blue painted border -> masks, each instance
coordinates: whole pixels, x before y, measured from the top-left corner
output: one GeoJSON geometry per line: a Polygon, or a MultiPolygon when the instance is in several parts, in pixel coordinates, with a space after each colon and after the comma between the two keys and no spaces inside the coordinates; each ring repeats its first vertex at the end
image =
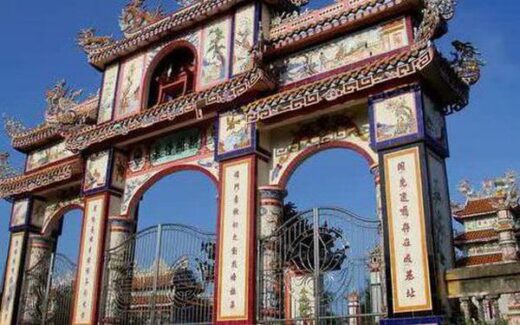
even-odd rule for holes
{"type": "Polygon", "coordinates": [[[443,323],[443,318],[439,316],[431,316],[427,317],[418,317],[402,318],[388,319],[384,319],[380,320],[380,325],[405,325],[428,324],[434,324],[438,325],[443,323]]]}

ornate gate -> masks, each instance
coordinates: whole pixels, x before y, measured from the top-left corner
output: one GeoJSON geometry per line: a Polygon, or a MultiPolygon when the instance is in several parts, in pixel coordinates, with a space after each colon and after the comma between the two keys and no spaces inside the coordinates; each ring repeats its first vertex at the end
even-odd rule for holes
{"type": "Polygon", "coordinates": [[[187,226],[172,224],[166,224],[148,228],[134,235],[121,245],[106,252],[104,271],[105,276],[102,295],[101,323],[138,324],[211,324],[213,311],[215,236],[187,226]]]}
{"type": "Polygon", "coordinates": [[[74,283],[77,269],[76,265],[65,256],[58,253],[53,254],[42,257],[32,268],[26,271],[24,280],[25,286],[20,307],[21,323],[26,324],[46,324],[65,325],[70,323],[73,295],[74,283]]]}
{"type": "Polygon", "coordinates": [[[257,315],[260,323],[279,324],[346,324],[353,325],[376,324],[382,315],[382,283],[380,270],[376,264],[380,262],[378,255],[380,244],[379,221],[364,219],[346,210],[337,208],[316,208],[291,217],[271,235],[259,240],[259,291],[257,315]]]}

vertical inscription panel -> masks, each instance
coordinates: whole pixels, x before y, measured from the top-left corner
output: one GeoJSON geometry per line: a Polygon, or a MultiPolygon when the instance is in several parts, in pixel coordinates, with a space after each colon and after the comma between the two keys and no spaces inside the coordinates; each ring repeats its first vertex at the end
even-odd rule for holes
{"type": "Polygon", "coordinates": [[[81,248],[75,296],[75,304],[74,309],[73,324],[92,324],[96,322],[94,312],[97,301],[97,286],[100,273],[100,267],[99,266],[101,262],[104,236],[105,214],[105,195],[102,195],[86,199],[85,216],[81,239],[81,248]]]}
{"type": "Polygon", "coordinates": [[[252,213],[252,200],[253,190],[252,181],[254,173],[253,168],[253,158],[248,158],[223,164],[220,210],[218,288],[217,296],[219,302],[218,307],[217,321],[243,321],[248,319],[249,281],[251,268],[250,264],[252,251],[250,233],[252,213]]]}
{"type": "Polygon", "coordinates": [[[23,245],[25,232],[21,232],[12,234],[10,242],[9,251],[5,272],[3,293],[1,306],[2,306],[0,317],[0,325],[11,324],[13,318],[13,314],[17,311],[14,310],[14,301],[18,282],[18,278],[20,271],[23,245]]]}
{"type": "Polygon", "coordinates": [[[419,148],[411,148],[384,155],[386,206],[388,222],[389,244],[393,301],[393,312],[398,313],[432,310],[431,292],[426,238],[425,217],[423,199],[423,190],[421,180],[421,167],[419,157],[419,148]]]}

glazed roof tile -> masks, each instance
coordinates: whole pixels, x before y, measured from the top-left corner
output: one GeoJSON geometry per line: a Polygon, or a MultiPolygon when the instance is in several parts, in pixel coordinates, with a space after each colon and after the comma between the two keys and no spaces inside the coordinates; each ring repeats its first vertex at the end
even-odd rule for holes
{"type": "Polygon", "coordinates": [[[499,199],[492,197],[488,197],[484,198],[477,198],[468,200],[463,208],[459,210],[454,212],[455,218],[460,219],[489,214],[495,213],[499,210],[492,205],[499,199]]]}
{"type": "Polygon", "coordinates": [[[459,267],[464,267],[480,265],[487,264],[499,263],[502,262],[502,256],[501,252],[496,254],[481,255],[475,256],[470,256],[462,258],[458,260],[457,259],[456,266],[459,267]]]}
{"type": "Polygon", "coordinates": [[[460,234],[454,238],[455,243],[464,243],[472,241],[493,240],[497,239],[498,237],[498,233],[493,229],[485,229],[487,230],[482,230],[466,232],[460,234]]]}

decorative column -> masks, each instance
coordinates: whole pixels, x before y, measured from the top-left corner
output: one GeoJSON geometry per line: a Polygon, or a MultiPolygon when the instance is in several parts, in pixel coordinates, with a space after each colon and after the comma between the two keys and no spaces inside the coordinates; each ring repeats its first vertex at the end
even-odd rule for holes
{"type": "Polygon", "coordinates": [[[495,321],[499,320],[501,316],[500,313],[499,304],[499,300],[500,296],[498,295],[487,295],[486,297],[487,303],[488,301],[490,311],[489,320],[493,320],[495,321]]]}
{"type": "Polygon", "coordinates": [[[471,319],[471,314],[470,307],[472,303],[470,297],[461,297],[460,299],[459,297],[460,308],[461,310],[465,321],[467,321],[471,319]]]}
{"type": "MultiPolygon", "coordinates": [[[[383,313],[383,295],[381,274],[382,268],[382,248],[379,244],[370,254],[370,261],[368,266],[370,273],[370,286],[371,308],[370,313],[383,313]]],[[[378,321],[380,317],[376,317],[376,321],[378,321]]]]}
{"type": "Polygon", "coordinates": [[[514,293],[510,295],[508,303],[508,312],[507,316],[508,324],[513,325],[520,325],[520,293],[514,293]]]}
{"type": "Polygon", "coordinates": [[[347,299],[348,303],[348,312],[349,317],[348,324],[351,325],[358,325],[360,320],[356,315],[359,315],[361,312],[360,308],[359,295],[357,292],[353,292],[348,295],[347,299]]]}
{"type": "Polygon", "coordinates": [[[477,296],[475,298],[477,302],[477,308],[478,320],[482,322],[485,322],[485,315],[484,300],[484,296],[477,296]]]}
{"type": "Polygon", "coordinates": [[[55,247],[55,240],[45,237],[39,234],[29,234],[27,256],[26,260],[27,264],[23,279],[23,283],[21,295],[21,301],[19,311],[19,322],[31,324],[41,322],[40,316],[44,315],[35,315],[34,311],[40,309],[36,306],[43,306],[44,302],[44,298],[40,293],[45,291],[49,279],[49,275],[51,264],[51,255],[55,247]]]}
{"type": "Polygon", "coordinates": [[[503,261],[512,262],[519,260],[519,253],[518,243],[516,239],[515,232],[515,226],[513,218],[509,210],[503,209],[498,212],[498,217],[497,221],[496,230],[498,232],[499,244],[501,250],[502,256],[503,261]]]}
{"type": "Polygon", "coordinates": [[[284,203],[284,199],[288,193],[284,189],[272,186],[261,186],[259,189],[260,200],[259,215],[259,224],[260,228],[259,233],[261,238],[266,239],[267,242],[260,253],[263,273],[261,276],[263,281],[266,281],[263,287],[266,292],[262,292],[263,302],[260,312],[264,318],[273,317],[280,320],[283,312],[283,291],[281,287],[282,279],[283,275],[277,274],[278,269],[277,265],[279,258],[274,242],[270,246],[268,238],[273,235],[278,228],[283,223],[284,203]]]}
{"type": "Polygon", "coordinates": [[[253,324],[256,320],[255,314],[256,300],[256,252],[257,234],[256,230],[257,220],[256,214],[257,208],[257,181],[260,170],[268,169],[264,161],[264,156],[258,149],[256,126],[247,122],[244,114],[239,110],[232,110],[218,114],[217,132],[216,158],[219,163],[220,172],[219,195],[219,211],[217,253],[215,279],[215,297],[214,324],[253,324]]]}
{"type": "Polygon", "coordinates": [[[411,317],[410,323],[428,322],[432,324],[440,324],[443,318],[450,315],[451,306],[447,298],[447,290],[444,278],[445,270],[454,267],[454,253],[452,241],[447,239],[452,237],[451,211],[444,159],[448,156],[445,120],[440,108],[422,88],[419,84],[412,84],[369,97],[371,146],[379,155],[379,168],[382,187],[381,191],[385,248],[384,252],[386,289],[389,319],[381,320],[382,324],[392,324],[411,317]]]}
{"type": "Polygon", "coordinates": [[[28,286],[24,284],[24,274],[30,267],[35,265],[41,256],[42,252],[49,249],[49,243],[43,241],[39,234],[41,230],[41,224],[42,220],[41,209],[36,209],[42,201],[30,197],[15,199],[12,207],[10,223],[10,232],[11,232],[5,271],[0,316],[0,325],[20,323],[22,316],[19,312],[20,308],[23,304],[21,300],[24,293],[28,286]]]}
{"type": "Polygon", "coordinates": [[[80,257],[77,274],[72,319],[72,324],[97,324],[99,313],[104,306],[99,306],[99,302],[104,301],[101,296],[105,246],[107,232],[106,230],[109,216],[120,216],[121,193],[124,188],[124,172],[122,176],[120,172],[126,170],[126,157],[121,153],[113,149],[108,149],[94,153],[86,158],[85,177],[82,188],[85,203],[83,227],[81,236],[80,257]]]}
{"type": "MultiPolygon", "coordinates": [[[[118,305],[122,301],[130,301],[122,295],[127,295],[131,292],[124,292],[123,289],[131,284],[124,282],[132,279],[131,274],[132,270],[125,267],[128,261],[125,258],[133,248],[132,246],[121,247],[121,249],[116,256],[105,256],[105,263],[104,261],[105,270],[103,282],[107,295],[103,297],[103,306],[101,306],[103,315],[103,324],[121,324],[122,320],[118,318],[120,309],[130,307],[118,305]],[[121,258],[116,257],[121,256],[121,258]]],[[[110,215],[108,222],[109,250],[119,247],[129,239],[135,232],[136,226],[134,220],[125,217],[121,217],[114,215],[110,215]]]]}

